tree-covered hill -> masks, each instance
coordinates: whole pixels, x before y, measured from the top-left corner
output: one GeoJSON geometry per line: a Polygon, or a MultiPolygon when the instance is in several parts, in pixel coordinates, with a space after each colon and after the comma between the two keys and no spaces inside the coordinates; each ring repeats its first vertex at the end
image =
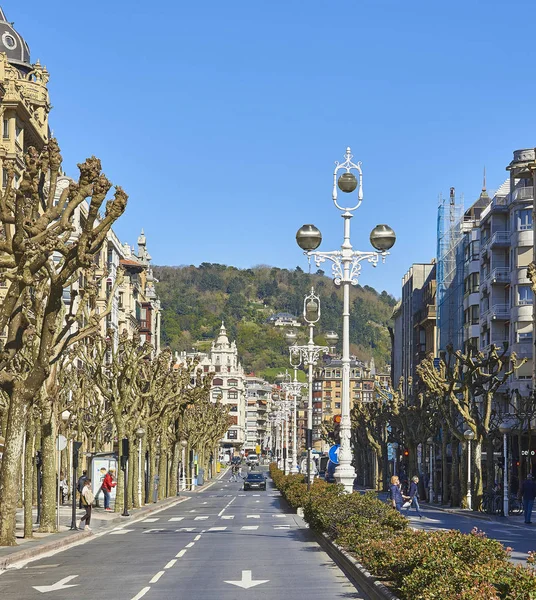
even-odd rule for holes
{"type": "MultiPolygon", "coordinates": [[[[244,270],[219,264],[203,263],[198,267],[191,266],[171,267],[154,267],[154,273],[159,282],[157,288],[163,307],[162,329],[163,343],[170,346],[172,350],[208,350],[224,319],[230,340],[236,340],[240,357],[246,370],[271,379],[273,374],[288,367],[288,348],[284,336],[286,328],[270,325],[265,321],[276,312],[288,312],[297,316],[302,315],[304,297],[313,287],[321,300],[321,318],[316,328],[315,343],[326,344],[323,334],[330,330],[336,331],[342,340],[342,291],[320,270],[314,275],[306,274],[298,267],[294,271],[266,266],[260,266],[244,270]]],[[[373,355],[378,368],[390,363],[390,341],[387,325],[396,300],[386,292],[378,293],[372,288],[358,286],[351,290],[351,314],[350,325],[351,353],[368,362],[373,355]]],[[[298,343],[305,343],[308,334],[304,326],[298,329],[298,343]]]]}

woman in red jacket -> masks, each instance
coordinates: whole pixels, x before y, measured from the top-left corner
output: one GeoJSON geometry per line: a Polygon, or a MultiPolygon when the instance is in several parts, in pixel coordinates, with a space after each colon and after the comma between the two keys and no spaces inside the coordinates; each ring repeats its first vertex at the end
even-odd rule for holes
{"type": "Polygon", "coordinates": [[[104,496],[104,509],[107,511],[111,511],[110,504],[110,495],[111,489],[118,484],[114,481],[115,477],[115,469],[110,469],[105,476],[101,486],[104,496]]]}

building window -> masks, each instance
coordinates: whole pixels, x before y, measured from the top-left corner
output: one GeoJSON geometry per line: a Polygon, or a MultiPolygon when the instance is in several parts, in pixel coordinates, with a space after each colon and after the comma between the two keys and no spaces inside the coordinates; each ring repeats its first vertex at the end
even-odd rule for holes
{"type": "Polygon", "coordinates": [[[236,387],[238,385],[238,381],[235,379],[229,379],[228,381],[228,385],[231,387],[236,387]]]}
{"type": "Polygon", "coordinates": [[[341,386],[341,382],[339,381],[338,381],[335,383],[335,387],[338,388],[342,387],[341,386]]]}
{"type": "Polygon", "coordinates": [[[216,400],[221,398],[222,396],[222,390],[219,388],[214,388],[212,391],[212,399],[216,400]]]}
{"type": "Polygon", "coordinates": [[[335,370],[334,375],[336,378],[340,378],[341,376],[341,371],[339,370],[335,370]]]}
{"type": "Polygon", "coordinates": [[[475,293],[479,291],[479,281],[480,273],[473,273],[464,279],[464,293],[467,294],[475,293]]]}
{"type": "Polygon", "coordinates": [[[214,378],[212,382],[213,386],[222,386],[223,384],[223,379],[219,378],[214,378]]]}
{"type": "Polygon", "coordinates": [[[238,412],[238,406],[236,405],[231,405],[230,408],[230,412],[238,412]]]}
{"type": "Polygon", "coordinates": [[[233,400],[239,399],[238,398],[238,391],[236,390],[229,390],[227,395],[228,399],[233,400]]]}
{"type": "Polygon", "coordinates": [[[533,226],[532,219],[532,209],[524,209],[517,211],[517,217],[516,221],[517,225],[517,231],[524,230],[532,230],[533,226]]]}
{"type": "Polygon", "coordinates": [[[5,139],[9,139],[9,120],[7,119],[3,119],[3,138],[5,139]]]}
{"type": "Polygon", "coordinates": [[[336,402],[335,405],[335,409],[339,409],[341,408],[341,404],[340,402],[336,402]]]}
{"type": "Polygon", "coordinates": [[[518,305],[532,305],[534,297],[532,289],[529,285],[518,285],[518,305]]]}
{"type": "Polygon", "coordinates": [[[237,430],[229,430],[227,435],[228,439],[237,439],[237,430]]]}
{"type": "Polygon", "coordinates": [[[480,240],[473,240],[467,244],[464,250],[464,258],[466,262],[474,261],[479,259],[480,247],[480,240]]]}

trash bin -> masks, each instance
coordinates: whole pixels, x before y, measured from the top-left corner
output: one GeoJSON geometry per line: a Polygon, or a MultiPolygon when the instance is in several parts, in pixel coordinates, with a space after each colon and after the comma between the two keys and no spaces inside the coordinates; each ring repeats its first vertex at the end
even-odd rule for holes
{"type": "Polygon", "coordinates": [[[204,475],[205,471],[203,468],[199,468],[198,470],[197,481],[197,485],[200,486],[204,484],[204,475]]]}

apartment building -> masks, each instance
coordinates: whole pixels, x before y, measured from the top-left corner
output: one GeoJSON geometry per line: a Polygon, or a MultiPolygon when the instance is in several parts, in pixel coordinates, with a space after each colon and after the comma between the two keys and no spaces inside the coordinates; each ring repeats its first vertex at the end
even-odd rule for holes
{"type": "MultiPolygon", "coordinates": [[[[323,422],[333,421],[333,417],[341,413],[342,373],[342,361],[338,359],[331,359],[329,363],[323,362],[315,368],[313,383],[313,448],[320,452],[326,452],[329,448],[330,444],[322,439],[323,422]]],[[[368,365],[361,361],[353,359],[350,364],[350,407],[352,408],[355,402],[372,402],[374,398],[374,391],[376,382],[385,385],[390,379],[390,374],[376,374],[373,358],[368,365]]]]}
{"type": "Polygon", "coordinates": [[[436,351],[436,312],[435,308],[436,294],[436,265],[434,261],[428,263],[413,264],[402,279],[402,297],[400,301],[395,307],[393,313],[394,326],[393,333],[392,363],[393,367],[393,385],[397,386],[403,376],[404,394],[410,394],[410,378],[416,379],[416,367],[425,356],[436,351]]]}
{"type": "Polygon", "coordinates": [[[218,337],[212,344],[209,353],[194,352],[190,353],[182,352],[175,357],[178,364],[183,363],[189,358],[199,358],[199,364],[204,373],[213,373],[211,392],[211,397],[214,402],[218,400],[229,407],[231,423],[227,432],[220,442],[220,450],[222,455],[227,454],[233,455],[235,451],[242,451],[246,442],[246,378],[243,367],[238,358],[236,342],[230,342],[227,333],[224,323],[222,322],[218,337]]]}
{"type": "Polygon", "coordinates": [[[246,435],[245,450],[254,452],[260,448],[261,451],[268,449],[270,429],[268,418],[269,413],[271,409],[271,403],[274,386],[264,380],[253,375],[249,375],[245,377],[246,395],[246,435]]]}

